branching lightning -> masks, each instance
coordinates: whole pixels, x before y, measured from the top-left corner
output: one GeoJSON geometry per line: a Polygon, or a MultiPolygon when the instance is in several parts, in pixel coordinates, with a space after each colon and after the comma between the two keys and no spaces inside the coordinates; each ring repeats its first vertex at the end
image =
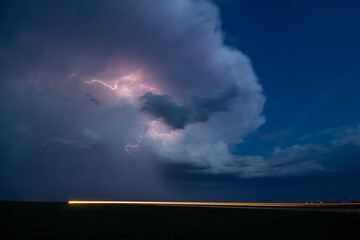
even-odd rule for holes
{"type": "Polygon", "coordinates": [[[137,75],[132,74],[124,76],[120,78],[116,79],[116,82],[114,86],[112,86],[105,82],[97,79],[90,80],[90,81],[86,80],[81,77],[76,75],[77,74],[72,74],[72,76],[80,79],[87,84],[99,83],[108,88],[112,90],[118,90],[120,94],[124,97],[131,97],[137,94],[137,93],[141,95],[148,91],[152,92],[156,95],[160,95],[160,91],[157,88],[148,86],[142,83],[138,83],[140,77],[137,75]],[[124,85],[120,88],[118,88],[119,84],[124,85]],[[145,91],[143,90],[146,89],[145,91]]]}
{"type": "MultiPolygon", "coordinates": [[[[139,96],[147,92],[151,92],[156,95],[160,95],[160,91],[157,88],[148,86],[140,82],[141,80],[141,75],[137,74],[131,74],[114,79],[116,82],[113,86],[103,81],[96,79],[90,80],[86,80],[79,76],[72,74],[72,76],[77,78],[81,80],[87,84],[93,84],[97,83],[102,85],[110,90],[115,91],[122,97],[127,98],[130,100],[137,100],[139,96]]],[[[155,120],[148,123],[149,128],[145,134],[141,137],[137,144],[132,145],[128,144],[124,147],[124,151],[128,153],[131,156],[135,158],[133,153],[135,149],[140,147],[141,141],[143,137],[148,136],[154,139],[164,140],[167,139],[172,139],[176,135],[176,131],[170,130],[165,127],[158,121],[155,120]]]]}

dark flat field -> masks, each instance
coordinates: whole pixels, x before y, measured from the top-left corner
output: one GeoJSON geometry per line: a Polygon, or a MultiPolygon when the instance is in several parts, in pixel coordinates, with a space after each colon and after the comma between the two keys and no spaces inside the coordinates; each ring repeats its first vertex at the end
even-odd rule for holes
{"type": "Polygon", "coordinates": [[[66,203],[40,203],[18,202],[0,202],[0,219],[1,239],[360,239],[360,214],[352,212],[300,211],[288,210],[225,208],[218,208],[171,206],[119,205],[70,205],[66,203]]]}

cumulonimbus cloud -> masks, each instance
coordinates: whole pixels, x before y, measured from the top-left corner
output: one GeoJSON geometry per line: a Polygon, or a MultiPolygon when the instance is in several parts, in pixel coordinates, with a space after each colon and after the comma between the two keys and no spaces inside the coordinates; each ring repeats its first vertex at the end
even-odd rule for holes
{"type": "MultiPolygon", "coordinates": [[[[57,175],[55,170],[51,175],[54,184],[63,183],[63,177],[74,173],[66,172],[78,157],[92,159],[84,171],[95,168],[92,164],[109,167],[114,159],[129,161],[134,159],[123,150],[126,145],[138,146],[132,154],[143,163],[156,165],[156,159],[177,161],[208,165],[216,169],[230,162],[233,157],[228,150],[229,146],[241,142],[244,136],[254,131],[266,121],[262,113],[265,100],[262,90],[248,57],[236,49],[225,45],[218,8],[207,0],[107,1],[74,1],[67,3],[57,0],[49,2],[5,1],[0,11],[0,22],[4,23],[0,40],[0,61],[1,69],[0,96],[0,132],[2,171],[1,181],[10,183],[2,190],[13,186],[26,185],[24,179],[17,176],[14,172],[25,172],[34,186],[39,183],[26,168],[34,160],[37,176],[44,178],[49,176],[46,169],[35,158],[60,161],[65,170],[57,175]],[[92,136],[83,134],[90,131],[92,136]],[[211,149],[212,155],[206,150],[211,149]]],[[[159,183],[155,173],[144,174],[139,184],[159,183]]],[[[128,172],[137,171],[135,164],[125,164],[118,171],[131,180],[131,174],[123,173],[128,165],[128,172]]]]}

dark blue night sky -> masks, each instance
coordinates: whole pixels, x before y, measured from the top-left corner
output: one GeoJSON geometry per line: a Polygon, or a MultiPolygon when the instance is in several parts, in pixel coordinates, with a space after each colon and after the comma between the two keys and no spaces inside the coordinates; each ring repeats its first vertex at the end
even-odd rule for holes
{"type": "Polygon", "coordinates": [[[267,99],[264,110],[266,117],[266,124],[262,125],[258,131],[262,134],[275,134],[282,131],[287,133],[277,138],[274,144],[283,147],[296,143],[297,139],[315,132],[333,128],[346,127],[356,127],[360,118],[360,112],[356,110],[360,101],[359,89],[360,63],[360,34],[357,30],[360,26],[360,17],[358,13],[360,5],[355,1],[342,2],[338,1],[303,1],[299,2],[277,1],[272,2],[262,1],[230,1],[221,5],[220,3],[224,29],[229,35],[227,43],[240,49],[249,56],[262,85],[267,99]]]}
{"type": "Polygon", "coordinates": [[[74,199],[114,200],[219,201],[290,201],[360,199],[360,93],[360,3],[356,1],[208,1],[204,0],[108,1],[19,1],[0,2],[0,200],[31,200],[54,201],[74,199]]]}

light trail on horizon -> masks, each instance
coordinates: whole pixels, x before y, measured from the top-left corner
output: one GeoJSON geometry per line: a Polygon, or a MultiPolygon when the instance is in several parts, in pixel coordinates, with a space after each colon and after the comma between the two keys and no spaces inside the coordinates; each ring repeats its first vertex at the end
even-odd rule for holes
{"type": "Polygon", "coordinates": [[[81,201],[73,200],[68,202],[68,204],[109,204],[132,205],[143,205],[176,206],[192,206],[223,207],[270,207],[293,208],[303,208],[320,207],[318,208],[325,207],[360,207],[360,203],[247,203],[225,202],[172,202],[150,201],[81,201]]]}

